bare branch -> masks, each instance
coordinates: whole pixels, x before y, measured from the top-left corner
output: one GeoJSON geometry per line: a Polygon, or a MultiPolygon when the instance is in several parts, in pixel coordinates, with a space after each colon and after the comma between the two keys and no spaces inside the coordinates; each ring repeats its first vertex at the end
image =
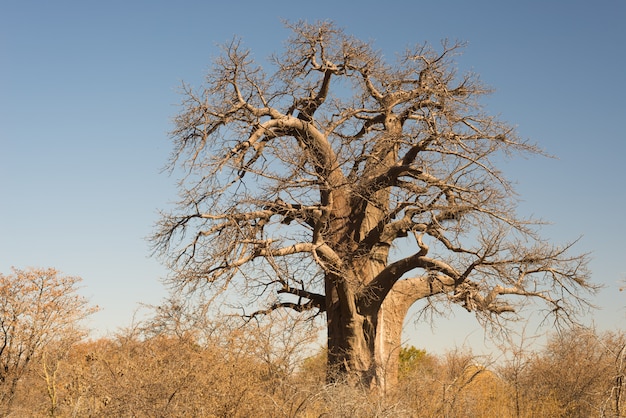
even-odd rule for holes
{"type": "Polygon", "coordinates": [[[331,23],[295,22],[283,54],[274,56],[275,72],[267,76],[237,40],[227,44],[199,92],[184,85],[182,107],[171,135],[174,145],[170,168],[182,167],[181,198],[173,214],[164,214],[152,239],[156,253],[163,255],[173,271],[172,283],[193,288],[207,283],[222,291],[235,282],[251,299],[273,291],[280,299],[255,315],[286,307],[299,312],[315,309],[325,312],[329,326],[329,362],[344,368],[362,371],[367,380],[380,373],[379,353],[355,358],[355,354],[400,336],[399,331],[380,339],[376,332],[395,326],[383,319],[395,300],[401,306],[438,295],[431,301],[458,304],[488,320],[499,315],[505,318],[532,299],[542,303],[552,315],[570,323],[589,305],[585,296],[597,288],[589,282],[586,255],[570,255],[571,246],[554,247],[539,237],[538,222],[518,216],[514,186],[497,167],[504,156],[543,154],[536,146],[520,139],[511,127],[486,114],[477,100],[488,91],[473,73],[458,75],[453,59],[463,44],[443,42],[440,52],[426,45],[417,45],[392,63],[366,43],[349,36],[331,23]]]}

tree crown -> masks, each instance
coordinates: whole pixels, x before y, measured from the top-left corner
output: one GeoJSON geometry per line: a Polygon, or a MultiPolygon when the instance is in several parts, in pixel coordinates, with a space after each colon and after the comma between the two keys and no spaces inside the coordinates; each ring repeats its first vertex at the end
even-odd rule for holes
{"type": "Polygon", "coordinates": [[[588,304],[577,291],[595,289],[588,281],[585,255],[568,255],[571,244],[556,248],[537,235],[534,221],[517,217],[514,188],[497,167],[502,157],[515,153],[542,154],[538,147],[519,138],[511,127],[484,112],[478,100],[489,92],[473,73],[458,75],[453,61],[463,44],[443,42],[440,52],[422,44],[406,51],[392,64],[369,44],[350,37],[331,23],[308,24],[303,22],[290,25],[293,33],[282,54],[273,56],[274,74],[266,75],[237,40],[225,46],[200,91],[184,86],[184,99],[172,136],[175,146],[170,166],[184,168],[179,206],[171,214],[164,214],[154,237],[155,248],[167,256],[178,284],[195,286],[208,282],[225,289],[236,277],[243,278],[244,293],[257,296],[273,289],[278,295],[268,309],[327,310],[329,283],[345,301],[351,298],[360,306],[379,306],[393,288],[412,289],[413,300],[443,294],[446,300],[487,316],[515,311],[514,297],[542,299],[553,313],[572,313],[588,304]]]}

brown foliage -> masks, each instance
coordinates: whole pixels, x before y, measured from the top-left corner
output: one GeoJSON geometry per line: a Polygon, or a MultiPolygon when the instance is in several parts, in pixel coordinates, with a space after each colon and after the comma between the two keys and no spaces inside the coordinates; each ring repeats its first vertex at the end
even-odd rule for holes
{"type": "MultiPolygon", "coordinates": [[[[624,401],[620,395],[624,390],[624,376],[626,372],[626,337],[620,333],[606,333],[599,335],[592,330],[581,328],[552,336],[543,350],[528,357],[526,366],[517,376],[518,382],[512,382],[520,386],[521,406],[519,416],[583,417],[596,416],[607,417],[620,416],[624,413],[624,401]]],[[[502,376],[514,376],[510,369],[505,368],[502,376]]]]}
{"type": "Polygon", "coordinates": [[[45,269],[28,268],[24,270],[14,269],[10,275],[0,274],[0,415],[4,415],[12,410],[18,385],[27,373],[34,362],[39,361],[47,383],[48,407],[53,413],[57,402],[55,375],[58,365],[71,345],[83,337],[84,333],[80,328],[80,321],[97,309],[89,306],[86,299],[76,294],[81,278],[65,276],[53,268],[45,269]]]}
{"type": "Polygon", "coordinates": [[[307,352],[308,340],[304,339],[290,345],[285,356],[282,349],[262,344],[271,333],[275,337],[281,326],[243,328],[220,325],[212,331],[212,339],[200,342],[193,335],[148,335],[138,327],[130,328],[111,338],[75,344],[58,365],[56,374],[58,406],[51,415],[44,375],[35,367],[25,374],[24,383],[18,387],[19,416],[144,417],[239,417],[260,416],[283,417],[485,417],[619,417],[624,403],[615,406],[617,376],[624,376],[624,338],[622,334],[596,334],[589,330],[554,336],[543,350],[525,355],[523,368],[518,375],[517,389],[520,393],[522,408],[517,410],[514,403],[516,386],[509,378],[505,365],[499,366],[466,350],[452,350],[440,356],[409,348],[403,350],[399,385],[386,394],[350,384],[339,376],[330,384],[324,380],[325,349],[301,362],[302,355],[307,352]],[[300,363],[299,367],[285,366],[300,363]]]}
{"type": "Polygon", "coordinates": [[[487,359],[474,356],[470,351],[451,350],[440,358],[427,353],[405,373],[398,388],[398,396],[400,400],[408,405],[415,416],[426,417],[495,417],[506,416],[509,412],[506,401],[509,395],[501,379],[487,366],[482,364],[487,359]]]}

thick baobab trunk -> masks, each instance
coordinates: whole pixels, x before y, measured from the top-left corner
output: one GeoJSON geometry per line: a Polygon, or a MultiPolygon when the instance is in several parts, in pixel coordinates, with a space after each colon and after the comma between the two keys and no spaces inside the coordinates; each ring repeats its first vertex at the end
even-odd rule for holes
{"type": "Polygon", "coordinates": [[[397,283],[385,299],[379,312],[378,323],[375,347],[375,360],[377,365],[376,376],[377,383],[381,390],[386,391],[396,385],[398,377],[399,359],[399,355],[402,342],[402,331],[405,318],[409,308],[417,299],[421,295],[408,292],[410,287],[408,281],[402,281],[397,283]]]}
{"type": "MultiPolygon", "coordinates": [[[[361,201],[357,204],[351,205],[354,201],[348,198],[350,191],[346,190],[342,193],[335,191],[332,230],[342,232],[329,241],[338,249],[345,264],[341,277],[328,274],[326,278],[326,306],[328,338],[328,380],[332,381],[345,378],[352,384],[384,390],[397,380],[398,359],[403,321],[409,307],[415,299],[410,302],[404,294],[392,291],[388,293],[384,301],[369,299],[363,295],[357,296],[358,292],[372,282],[386,267],[388,259],[389,245],[384,243],[373,247],[367,254],[360,257],[354,254],[358,247],[356,243],[365,239],[378,226],[386,213],[381,209],[389,200],[389,190],[380,190],[372,194],[367,201],[361,201]],[[378,200],[378,206],[371,203],[378,200]]],[[[383,155],[394,155],[392,150],[378,150],[383,155]]],[[[405,291],[410,290],[405,286],[399,285],[405,291]]]]}
{"type": "Polygon", "coordinates": [[[403,323],[407,312],[412,302],[402,294],[392,291],[379,309],[364,315],[358,313],[352,314],[343,309],[337,304],[333,305],[327,312],[328,346],[328,380],[333,381],[344,378],[351,384],[357,384],[370,388],[375,387],[384,392],[395,385],[398,375],[398,359],[401,343],[403,323]]]}
{"type": "Polygon", "coordinates": [[[426,276],[397,281],[384,301],[378,315],[377,324],[375,350],[374,358],[377,365],[376,374],[377,385],[385,392],[397,385],[399,364],[399,354],[401,349],[403,324],[409,309],[415,302],[423,298],[443,292],[447,286],[440,281],[426,276]]]}
{"type": "Polygon", "coordinates": [[[376,388],[385,394],[397,384],[399,361],[399,354],[402,342],[402,334],[403,324],[409,309],[416,301],[444,290],[444,285],[427,277],[418,277],[397,282],[378,309],[360,307],[362,312],[368,311],[368,314],[358,314],[358,307],[353,315],[337,303],[332,304],[327,312],[328,330],[328,381],[334,381],[345,378],[352,384],[358,384],[368,388],[376,388]]]}
{"type": "Polygon", "coordinates": [[[368,387],[374,384],[375,372],[375,366],[374,355],[376,324],[375,325],[376,316],[360,313],[357,308],[354,299],[348,303],[340,302],[337,290],[332,286],[327,286],[327,339],[328,349],[327,380],[331,382],[346,379],[351,385],[363,385],[368,387]]]}

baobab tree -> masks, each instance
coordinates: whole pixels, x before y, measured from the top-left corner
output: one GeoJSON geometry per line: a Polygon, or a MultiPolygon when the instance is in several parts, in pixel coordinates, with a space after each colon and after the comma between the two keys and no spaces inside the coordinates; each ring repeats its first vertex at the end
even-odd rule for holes
{"type": "Polygon", "coordinates": [[[171,135],[174,146],[169,168],[182,171],[179,205],[169,213],[163,213],[153,238],[156,252],[163,256],[172,270],[172,280],[182,288],[240,291],[266,304],[247,312],[252,316],[280,309],[326,315],[329,375],[384,388],[395,381],[403,320],[409,307],[418,301],[459,304],[490,324],[515,317],[515,311],[533,299],[540,300],[557,319],[569,321],[587,305],[584,293],[595,288],[588,280],[585,255],[569,255],[571,244],[555,247],[538,236],[536,222],[516,216],[514,190],[495,163],[512,154],[542,154],[540,148],[519,138],[511,127],[484,113],[478,99],[489,92],[473,74],[458,75],[453,58],[463,45],[444,41],[439,51],[423,44],[407,51],[390,64],[382,54],[328,22],[313,24],[302,22],[289,25],[293,33],[282,54],[271,57],[272,74],[266,73],[237,39],[226,45],[200,89],[183,85],[184,100],[171,135]]]}

